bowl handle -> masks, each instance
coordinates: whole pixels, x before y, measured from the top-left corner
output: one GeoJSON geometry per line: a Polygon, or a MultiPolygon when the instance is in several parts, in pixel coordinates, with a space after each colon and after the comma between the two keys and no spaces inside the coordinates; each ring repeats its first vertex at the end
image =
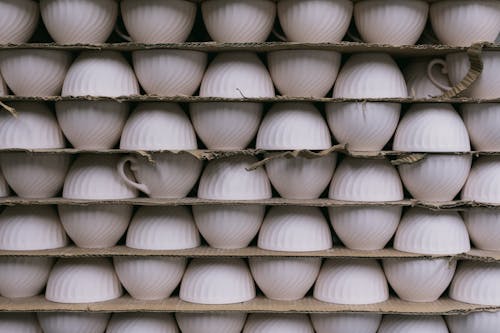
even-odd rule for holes
{"type": "Polygon", "coordinates": [[[434,59],[429,62],[429,63],[427,67],[427,75],[431,82],[435,85],[441,89],[445,91],[453,89],[453,87],[440,83],[434,76],[432,72],[432,70],[435,65],[439,65],[442,66],[442,70],[441,70],[443,74],[448,74],[448,69],[446,61],[442,59],[434,59]]]}
{"type": "Polygon", "coordinates": [[[126,165],[129,161],[131,165],[130,170],[135,173],[137,169],[138,159],[135,157],[130,156],[126,156],[122,158],[121,158],[117,165],[117,169],[118,173],[125,183],[135,188],[148,195],[151,193],[147,186],[144,184],[138,183],[130,179],[127,175],[125,171],[125,169],[126,165]]]}

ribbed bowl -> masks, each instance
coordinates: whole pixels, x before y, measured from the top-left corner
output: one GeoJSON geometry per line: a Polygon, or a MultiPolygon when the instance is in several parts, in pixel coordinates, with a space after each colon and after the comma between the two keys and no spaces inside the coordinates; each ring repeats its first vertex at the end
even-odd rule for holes
{"type": "Polygon", "coordinates": [[[31,297],[40,294],[45,287],[49,276],[50,271],[54,262],[54,258],[40,258],[18,257],[4,257],[0,259],[0,295],[9,298],[18,298],[31,297]]]}
{"type": "Polygon", "coordinates": [[[55,103],[57,119],[65,136],[75,149],[110,149],[116,146],[120,138],[121,134],[129,113],[129,104],[110,101],[63,101],[55,103]]]}
{"type": "Polygon", "coordinates": [[[4,332],[27,333],[43,333],[37,321],[37,319],[34,313],[0,313],[0,331],[4,332]]]}
{"type": "Polygon", "coordinates": [[[113,51],[85,51],[78,56],[69,69],[63,84],[62,93],[63,96],[83,96],[88,95],[113,97],[129,95],[136,95],[140,92],[138,83],[134,72],[129,64],[120,53],[113,51]]]}
{"type": "Polygon", "coordinates": [[[284,206],[282,207],[277,206],[270,209],[265,218],[258,237],[258,247],[263,249],[279,251],[318,251],[330,249],[333,243],[330,230],[326,219],[319,208],[313,207],[284,206]]]}
{"type": "Polygon", "coordinates": [[[419,208],[410,208],[403,216],[395,236],[394,243],[394,248],[401,251],[432,255],[453,255],[470,251],[470,242],[466,227],[460,215],[456,212],[435,211],[419,208]]]}
{"type": "MultiPolygon", "coordinates": [[[[4,197],[9,196],[10,192],[9,186],[8,185],[0,169],[0,197],[4,197]]],[[[0,165],[1,167],[1,163],[0,165]]]]}
{"type": "Polygon", "coordinates": [[[104,333],[111,315],[106,313],[90,313],[80,312],[76,313],[68,312],[39,312],[37,314],[38,320],[44,332],[57,333],[66,333],[70,332],[77,333],[104,333]]]}
{"type": "Polygon", "coordinates": [[[436,35],[443,44],[455,46],[469,46],[476,42],[483,41],[494,42],[500,30],[500,22],[498,18],[500,14],[500,2],[489,0],[483,0],[471,2],[462,0],[458,1],[442,1],[432,4],[430,8],[430,20],[433,29],[436,35]]]}
{"type": "Polygon", "coordinates": [[[277,89],[282,95],[292,97],[324,97],[332,88],[340,68],[341,54],[337,52],[322,50],[282,50],[267,53],[267,60],[270,73],[274,83],[277,89]]]}
{"type": "Polygon", "coordinates": [[[144,332],[153,333],[179,333],[176,323],[172,314],[158,313],[114,313],[110,320],[107,328],[106,333],[146,333],[144,332]]]}
{"type": "Polygon", "coordinates": [[[117,244],[126,231],[133,213],[133,206],[125,205],[99,205],[81,206],[59,205],[58,210],[61,222],[67,234],[79,248],[108,248],[117,244]]]}
{"type": "Polygon", "coordinates": [[[500,215],[498,211],[494,209],[472,208],[465,211],[462,214],[469,233],[469,237],[476,248],[484,250],[496,251],[500,251],[500,215]]]}
{"type": "Polygon", "coordinates": [[[184,333],[197,333],[201,332],[206,333],[241,333],[247,317],[247,313],[176,313],[175,316],[180,329],[184,333]]]}
{"type": "Polygon", "coordinates": [[[169,297],[179,284],[182,278],[187,262],[187,258],[155,258],[114,257],[113,260],[115,269],[119,279],[123,286],[133,298],[141,300],[160,300],[169,297]]]}
{"type": "Polygon", "coordinates": [[[192,206],[194,219],[199,230],[203,237],[211,247],[216,248],[230,249],[243,248],[247,247],[257,234],[262,224],[265,212],[265,207],[256,205],[248,205],[228,206],[217,205],[213,206],[192,206]]]}
{"type": "Polygon", "coordinates": [[[145,50],[143,51],[134,51],[132,55],[134,70],[141,85],[147,94],[154,94],[162,96],[170,96],[185,95],[190,96],[194,94],[200,85],[207,63],[207,54],[203,52],[184,50],[145,50]]]}
{"type": "Polygon", "coordinates": [[[249,258],[249,264],[252,275],[257,285],[267,298],[275,300],[288,301],[292,301],[302,299],[311,288],[316,280],[320,270],[321,264],[321,258],[249,258]]]}
{"type": "Polygon", "coordinates": [[[458,267],[449,290],[449,297],[455,300],[462,302],[476,304],[496,306],[500,306],[500,288],[498,284],[500,277],[500,265],[497,263],[470,262],[464,261],[458,267]]]}
{"type": "Polygon", "coordinates": [[[111,260],[106,258],[80,258],[76,259],[59,259],[52,270],[49,277],[45,294],[46,299],[53,302],[64,303],[79,303],[100,302],[119,298],[122,294],[122,288],[114,270],[111,260]]]}
{"type": "Polygon", "coordinates": [[[449,333],[445,322],[442,316],[412,316],[390,315],[386,315],[382,320],[378,333],[398,333],[402,332],[409,333],[449,333]]]}
{"type": "Polygon", "coordinates": [[[233,200],[251,200],[268,199],[272,196],[270,183],[264,170],[260,168],[253,171],[247,171],[246,168],[257,162],[257,158],[250,156],[236,156],[227,158],[210,161],[203,172],[200,181],[198,189],[198,197],[206,199],[233,200]]]}
{"type": "Polygon", "coordinates": [[[32,207],[28,210],[21,206],[6,207],[0,215],[0,249],[5,250],[42,250],[59,248],[67,245],[67,238],[61,225],[55,209],[50,206],[44,206],[32,207]]]}
{"type": "Polygon", "coordinates": [[[120,157],[112,155],[102,155],[97,157],[94,155],[80,155],[72,165],[65,180],[63,191],[63,197],[74,199],[118,199],[135,198],[138,192],[133,188],[127,185],[121,178],[116,170],[118,161],[120,157]]]}
{"type": "Polygon", "coordinates": [[[317,108],[311,103],[280,103],[272,106],[270,110],[266,113],[258,132],[256,145],[256,149],[279,150],[304,149],[319,150],[331,148],[331,139],[328,127],[326,122],[317,108]]]}
{"type": "Polygon", "coordinates": [[[330,207],[329,210],[330,221],[335,232],[345,246],[351,249],[372,251],[375,250],[383,249],[393,236],[398,226],[401,217],[402,207],[381,207],[371,206],[369,207],[330,207]]]}
{"type": "Polygon", "coordinates": [[[373,160],[353,158],[345,158],[339,165],[333,177],[329,192],[329,198],[340,200],[355,201],[396,201],[404,199],[403,188],[398,173],[388,160],[373,160]]]}
{"type": "Polygon", "coordinates": [[[376,333],[383,315],[377,314],[352,314],[348,313],[344,314],[333,313],[331,314],[311,314],[311,320],[316,333],[343,333],[347,332],[354,333],[376,333]]]}
{"type": "Polygon", "coordinates": [[[398,124],[401,110],[401,104],[395,103],[327,103],[325,108],[328,124],[335,138],[338,142],[347,144],[347,148],[352,151],[381,151],[392,137],[398,124]]]}
{"type": "Polygon", "coordinates": [[[412,302],[434,302],[441,296],[448,287],[453,277],[456,267],[456,261],[450,261],[447,259],[437,259],[433,260],[425,259],[406,259],[401,258],[397,259],[385,259],[381,262],[387,279],[392,288],[401,299],[412,302]]]}
{"type": "Polygon", "coordinates": [[[126,245],[131,248],[151,250],[178,250],[198,247],[200,244],[200,237],[195,225],[189,209],[185,207],[140,207],[133,218],[128,229],[126,241],[126,245]]]}
{"type": "Polygon", "coordinates": [[[353,9],[353,5],[352,1],[344,0],[316,0],[312,1],[294,0],[280,0],[277,5],[277,12],[280,24],[289,42],[332,43],[337,43],[342,40],[348,29],[351,20],[353,9]]]}
{"type": "Polygon", "coordinates": [[[465,124],[467,128],[473,147],[477,150],[484,151],[496,151],[500,149],[500,128],[498,124],[500,124],[500,104],[494,103],[487,103],[483,104],[464,104],[459,107],[465,124]]]}
{"type": "Polygon", "coordinates": [[[324,302],[342,304],[372,304],[386,301],[389,297],[389,292],[387,282],[382,269],[376,260],[368,259],[359,259],[355,260],[349,259],[326,259],[323,265],[315,285],[314,292],[314,298],[324,302]]]}
{"type": "Polygon", "coordinates": [[[0,44],[17,43],[23,43],[28,42],[37,27],[39,16],[39,11],[38,2],[31,0],[5,0],[0,3],[0,44]]]}
{"type": "Polygon", "coordinates": [[[179,296],[181,300],[193,303],[204,304],[227,304],[244,302],[255,298],[256,294],[255,287],[251,274],[245,261],[238,259],[205,258],[203,259],[193,259],[188,266],[181,284],[179,296]]]}
{"type": "Polygon", "coordinates": [[[196,4],[189,1],[181,0],[173,0],[169,1],[159,0],[124,0],[120,2],[122,18],[126,28],[132,40],[139,43],[146,43],[150,44],[159,43],[181,43],[186,41],[193,27],[195,21],[197,8],[196,4]]]}
{"type": "Polygon", "coordinates": [[[4,79],[10,89],[15,95],[22,96],[54,96],[60,94],[65,77],[71,63],[72,58],[71,53],[59,50],[38,50],[29,49],[25,50],[8,50],[0,52],[0,69],[4,79]]]}
{"type": "Polygon", "coordinates": [[[493,156],[483,156],[475,161],[461,195],[463,200],[472,200],[487,203],[500,203],[500,158],[493,156]]]}
{"type": "Polygon", "coordinates": [[[426,1],[416,0],[405,1],[391,0],[384,0],[368,1],[364,0],[356,3],[354,7],[354,18],[357,29],[363,40],[368,43],[399,45],[412,45],[416,43],[424,30],[427,21],[429,5],[426,1]]]}
{"type": "Polygon", "coordinates": [[[65,44],[97,44],[106,42],[113,30],[118,14],[118,2],[113,0],[87,0],[83,1],[61,0],[40,0],[40,11],[45,26],[49,33],[56,43],[65,44]]]}
{"type": "Polygon", "coordinates": [[[465,333],[474,332],[491,333],[495,333],[498,328],[500,324],[500,312],[477,312],[466,315],[446,316],[445,318],[451,333],[465,333]]]}
{"type": "Polygon", "coordinates": [[[204,23],[210,36],[214,41],[219,42],[238,43],[253,42],[257,43],[261,42],[265,42],[271,32],[275,20],[276,10],[276,5],[274,1],[266,0],[255,0],[250,2],[243,0],[211,0],[202,2],[201,9],[204,23]]]}
{"type": "Polygon", "coordinates": [[[259,314],[250,314],[243,330],[243,333],[315,333],[309,318],[306,314],[259,314]]]}
{"type": "MultiPolygon", "coordinates": [[[[427,58],[418,58],[412,60],[412,62],[405,66],[403,72],[407,85],[409,97],[418,98],[425,98],[442,95],[443,93],[442,89],[435,85],[429,78],[427,74],[427,71],[430,60],[427,58]]],[[[432,66],[432,75],[437,81],[443,85],[449,86],[450,84],[448,77],[439,70],[438,66],[432,66]]]]}

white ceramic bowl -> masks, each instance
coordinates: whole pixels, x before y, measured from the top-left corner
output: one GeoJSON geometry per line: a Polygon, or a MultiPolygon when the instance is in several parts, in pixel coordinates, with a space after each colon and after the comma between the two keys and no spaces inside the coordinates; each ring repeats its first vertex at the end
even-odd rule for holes
{"type": "Polygon", "coordinates": [[[142,333],[146,332],[151,333],[177,333],[179,332],[174,318],[172,314],[160,313],[114,313],[110,320],[107,328],[106,333],[142,333]]]}
{"type": "Polygon", "coordinates": [[[466,227],[461,217],[457,212],[449,211],[432,211],[427,209],[417,208],[411,208],[404,214],[396,233],[394,241],[394,249],[407,252],[417,253],[431,255],[453,255],[470,251],[470,242],[466,227]]]}
{"type": "Polygon", "coordinates": [[[126,231],[133,213],[133,206],[127,205],[99,205],[81,206],[59,205],[58,210],[61,222],[67,234],[79,248],[108,248],[117,244],[126,231]]]}
{"type": "Polygon", "coordinates": [[[459,264],[449,290],[449,297],[457,301],[468,303],[485,305],[500,306],[500,289],[498,283],[500,276],[500,265],[497,263],[485,263],[469,261],[464,261],[459,264]]]}
{"type": "Polygon", "coordinates": [[[464,104],[460,106],[460,109],[463,119],[468,131],[472,145],[476,150],[485,151],[495,151],[500,150],[500,128],[498,125],[500,122],[500,104],[494,103],[486,103],[482,104],[464,104]]]}
{"type": "Polygon", "coordinates": [[[97,44],[106,42],[113,30],[118,14],[118,2],[114,0],[86,0],[82,1],[60,0],[40,0],[40,11],[45,26],[49,33],[56,43],[65,44],[97,44]]]}
{"type": "Polygon", "coordinates": [[[49,276],[50,271],[54,262],[54,258],[41,258],[19,257],[4,257],[0,259],[0,295],[9,298],[18,298],[31,297],[40,294],[45,287],[49,276]]]}
{"type": "Polygon", "coordinates": [[[39,7],[37,2],[32,0],[5,0],[0,3],[0,44],[17,43],[25,43],[31,38],[37,26],[39,17],[39,7]]]}
{"type": "Polygon", "coordinates": [[[110,101],[63,101],[55,103],[56,113],[59,124],[65,136],[74,148],[95,150],[102,149],[110,149],[116,146],[122,133],[122,130],[129,114],[129,104],[110,101]]]}
{"type": "Polygon", "coordinates": [[[268,68],[274,83],[277,89],[282,95],[292,97],[324,97],[332,88],[340,68],[341,54],[337,52],[322,50],[281,50],[267,53],[268,68]]]}
{"type": "Polygon", "coordinates": [[[0,332],[11,333],[9,332],[24,333],[43,333],[39,325],[36,317],[34,313],[2,313],[0,316],[0,332]]]}
{"type": "Polygon", "coordinates": [[[77,329],[76,333],[104,333],[106,329],[111,314],[106,313],[64,312],[39,312],[37,314],[38,320],[44,332],[57,333],[65,333],[73,331],[77,329]]]}
{"type": "Polygon", "coordinates": [[[332,43],[337,43],[342,40],[348,29],[351,19],[353,11],[353,1],[345,0],[280,0],[277,5],[277,11],[280,24],[289,42],[332,43]]]}
{"type": "Polygon", "coordinates": [[[192,29],[195,22],[197,8],[196,4],[190,1],[182,0],[173,0],[169,1],[157,0],[124,0],[120,3],[122,18],[125,26],[131,38],[134,42],[151,44],[158,43],[181,43],[186,41],[192,29]]]}
{"type": "Polygon", "coordinates": [[[365,42],[370,43],[397,45],[412,45],[416,43],[424,30],[427,21],[429,5],[426,1],[416,0],[405,1],[391,0],[385,0],[369,1],[365,0],[356,3],[354,7],[354,19],[358,31],[365,42]]]}
{"type": "Polygon", "coordinates": [[[401,332],[412,333],[449,333],[445,322],[442,316],[412,316],[390,315],[386,315],[382,320],[378,333],[397,333],[401,332]]]}
{"type": "Polygon", "coordinates": [[[257,205],[241,205],[235,206],[213,205],[207,206],[192,206],[194,219],[199,230],[203,237],[211,247],[216,248],[231,249],[244,248],[248,246],[258,233],[265,215],[265,207],[257,205]]]}
{"type": "Polygon", "coordinates": [[[181,300],[193,303],[204,304],[227,304],[244,302],[255,298],[256,294],[254,283],[246,262],[240,259],[203,258],[205,259],[193,259],[188,266],[182,280],[179,295],[181,300]]]}
{"type": "Polygon", "coordinates": [[[414,302],[433,302],[439,299],[439,298],[448,287],[453,277],[456,267],[456,261],[450,261],[447,259],[406,259],[401,258],[397,259],[384,259],[382,263],[385,274],[389,283],[399,297],[403,300],[414,302]]]}
{"type": "Polygon", "coordinates": [[[321,258],[249,258],[249,264],[252,275],[257,285],[267,298],[275,300],[288,301],[292,301],[302,299],[312,287],[316,280],[320,270],[321,264],[321,258]]]}
{"type": "Polygon", "coordinates": [[[180,329],[184,333],[197,333],[201,332],[208,333],[241,333],[247,317],[247,313],[176,313],[175,316],[180,329]]]}
{"type": "Polygon", "coordinates": [[[442,43],[454,46],[469,46],[476,42],[483,41],[493,42],[500,31],[500,22],[498,19],[500,15],[500,4],[496,1],[487,0],[473,1],[473,2],[461,0],[459,1],[454,0],[452,1],[441,1],[431,4],[430,11],[430,20],[433,29],[436,35],[442,43]]]}
{"type": "Polygon", "coordinates": [[[475,208],[471,208],[462,213],[465,224],[469,233],[469,237],[476,248],[484,250],[496,251],[500,251],[500,213],[495,209],[475,208]]]}
{"type": "Polygon", "coordinates": [[[277,206],[270,209],[265,218],[258,237],[258,247],[264,249],[278,251],[290,251],[294,252],[307,251],[318,251],[330,249],[333,243],[328,223],[326,219],[319,208],[313,207],[281,206],[277,206]]]}
{"type": "Polygon", "coordinates": [[[131,66],[120,53],[113,51],[85,51],[78,56],[69,69],[65,78],[62,90],[62,96],[83,96],[88,95],[113,97],[139,94],[139,85],[131,66]]]}
{"type": "MultiPolygon", "coordinates": [[[[0,197],[4,197],[9,196],[10,192],[9,186],[8,185],[0,169],[0,197]]],[[[1,163],[0,166],[1,168],[1,163]]]]}
{"type": "Polygon", "coordinates": [[[153,250],[177,250],[198,247],[200,244],[200,238],[189,209],[185,207],[142,207],[138,209],[131,222],[127,233],[126,244],[130,248],[153,250]]]}
{"type": "Polygon", "coordinates": [[[260,314],[257,313],[249,315],[242,333],[315,333],[309,318],[306,314],[260,314]]]}
{"type": "Polygon", "coordinates": [[[8,50],[0,52],[0,69],[4,79],[10,89],[15,95],[22,96],[54,96],[60,94],[66,74],[70,66],[72,58],[71,53],[59,50],[45,50],[28,49],[24,50],[8,50]]]}
{"type": "Polygon", "coordinates": [[[314,289],[314,298],[324,302],[342,304],[372,304],[386,301],[389,297],[389,292],[387,282],[382,269],[377,261],[372,259],[327,259],[323,264],[314,289]]]}
{"type": "Polygon", "coordinates": [[[114,257],[113,260],[116,273],[123,286],[133,298],[141,300],[160,300],[169,297],[179,284],[182,278],[187,262],[187,258],[168,258],[114,257]]]}
{"type": "Polygon", "coordinates": [[[445,316],[445,318],[451,333],[465,333],[474,332],[491,333],[495,333],[498,328],[500,324],[500,312],[478,312],[465,315],[445,316]]]}
{"type": "Polygon", "coordinates": [[[342,333],[346,332],[355,333],[376,333],[383,315],[377,314],[333,313],[331,314],[311,314],[311,320],[314,328],[317,333],[342,333]]]}
{"type": "Polygon", "coordinates": [[[55,209],[50,206],[35,206],[27,210],[22,206],[15,206],[5,208],[0,215],[0,249],[5,250],[43,250],[63,247],[67,245],[67,238],[61,225],[55,209]]]}
{"type": "Polygon", "coordinates": [[[499,189],[500,183],[500,158],[495,156],[483,156],[475,161],[462,192],[461,198],[464,200],[470,200],[487,203],[500,203],[500,193],[499,189]]]}
{"type": "Polygon", "coordinates": [[[194,94],[200,85],[207,63],[207,54],[203,52],[186,50],[145,50],[132,52],[134,70],[141,85],[147,94],[166,96],[170,96],[185,95],[190,96],[194,94]]]}
{"type": "Polygon", "coordinates": [[[257,42],[264,42],[272,31],[276,13],[276,5],[274,1],[266,0],[256,0],[252,1],[238,0],[208,0],[201,3],[201,9],[204,23],[211,38],[217,42],[240,43],[257,42]]]}
{"type": "MultiPolygon", "coordinates": [[[[412,60],[409,64],[404,67],[403,72],[407,85],[408,93],[410,97],[419,98],[427,98],[435,96],[439,96],[443,94],[443,90],[432,82],[427,75],[427,70],[430,60],[426,58],[417,58],[412,60]]],[[[432,76],[443,85],[450,85],[449,78],[436,67],[432,67],[432,76]]]]}
{"type": "Polygon", "coordinates": [[[80,258],[76,259],[59,259],[52,270],[50,274],[45,293],[45,298],[50,301],[61,303],[81,303],[100,302],[119,298],[122,294],[122,289],[119,280],[114,271],[113,265],[110,259],[104,258],[80,258]]]}

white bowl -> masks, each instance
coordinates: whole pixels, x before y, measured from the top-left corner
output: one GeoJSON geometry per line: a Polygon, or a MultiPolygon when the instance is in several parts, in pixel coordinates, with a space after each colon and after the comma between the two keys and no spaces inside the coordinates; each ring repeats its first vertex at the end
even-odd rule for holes
{"type": "Polygon", "coordinates": [[[193,95],[198,88],[202,80],[207,63],[207,54],[203,52],[186,50],[144,50],[142,51],[134,51],[132,55],[134,70],[141,85],[147,94],[159,95],[162,96],[193,95]]]}
{"type": "Polygon", "coordinates": [[[69,0],[40,0],[40,11],[44,24],[50,35],[56,43],[65,44],[95,44],[104,43],[108,38],[112,32],[118,15],[118,2],[113,0],[104,1],[100,0],[68,1],[69,0]]]}
{"type": "Polygon", "coordinates": [[[189,209],[185,207],[140,207],[137,211],[132,220],[128,229],[126,241],[126,245],[131,248],[153,250],[177,250],[198,247],[200,244],[200,238],[189,209]]]}
{"type": "Polygon", "coordinates": [[[28,42],[38,25],[39,13],[39,7],[37,2],[32,0],[5,0],[0,3],[0,44],[17,43],[23,43],[28,42]]]}
{"type": "MultiPolygon", "coordinates": [[[[417,58],[412,60],[409,64],[404,67],[403,72],[407,85],[408,93],[410,97],[419,98],[427,98],[435,96],[439,96],[443,94],[443,90],[432,82],[427,75],[427,70],[430,60],[427,58],[417,58]]],[[[449,78],[436,67],[432,67],[432,76],[443,85],[450,85],[449,78]]]]}
{"type": "Polygon", "coordinates": [[[265,218],[258,237],[258,247],[264,249],[278,251],[291,251],[295,252],[308,251],[318,251],[330,249],[333,244],[331,233],[326,219],[319,208],[315,207],[277,206],[270,209],[265,218]]]}
{"type": "Polygon", "coordinates": [[[324,302],[342,304],[372,304],[386,301],[389,297],[389,292],[387,282],[382,269],[377,261],[372,259],[326,259],[323,265],[315,285],[313,297],[324,302]]]}
{"type": "Polygon", "coordinates": [[[424,30],[427,21],[429,5],[426,1],[416,0],[405,1],[403,2],[396,0],[386,0],[368,1],[364,0],[356,3],[354,7],[354,19],[358,31],[365,42],[370,43],[397,45],[412,45],[416,43],[424,30]]]}
{"type": "Polygon", "coordinates": [[[456,261],[450,261],[447,259],[407,259],[399,258],[397,259],[384,259],[382,263],[385,274],[389,283],[399,297],[403,300],[414,302],[434,302],[441,296],[448,287],[454,275],[456,267],[456,261]]]}
{"type": "Polygon", "coordinates": [[[22,96],[54,96],[60,94],[66,74],[70,66],[72,59],[71,53],[59,50],[44,50],[29,49],[25,50],[8,50],[0,52],[0,69],[4,79],[10,89],[15,95],[22,96]]]}
{"type": "Polygon", "coordinates": [[[305,314],[260,314],[257,313],[249,315],[242,333],[315,333],[308,316],[305,314]]]}
{"type": "Polygon", "coordinates": [[[194,219],[199,230],[203,237],[211,247],[215,248],[230,249],[244,248],[248,246],[258,233],[265,215],[265,207],[257,205],[241,205],[235,206],[212,205],[208,206],[192,206],[194,219]]]}
{"type": "Polygon", "coordinates": [[[353,1],[345,0],[280,0],[277,5],[277,11],[280,24],[289,42],[332,43],[337,43],[342,40],[348,29],[351,20],[353,9],[353,1]]]}
{"type": "Polygon", "coordinates": [[[39,312],[37,314],[38,320],[44,332],[57,333],[65,333],[73,331],[77,328],[76,333],[104,333],[106,329],[111,314],[105,313],[92,313],[78,312],[74,313],[70,312],[39,312]]]}
{"type": "Polygon", "coordinates": [[[50,274],[45,293],[45,298],[50,301],[61,303],[81,303],[100,302],[119,298],[122,294],[122,288],[114,270],[111,260],[106,258],[80,258],[76,259],[59,259],[53,268],[50,274]]]}
{"type": "Polygon", "coordinates": [[[500,276],[500,265],[497,263],[489,263],[468,261],[464,261],[459,264],[449,290],[449,297],[457,301],[468,303],[495,306],[500,306],[500,289],[498,283],[500,276]]]}
{"type": "Polygon", "coordinates": [[[322,50],[281,50],[267,53],[268,68],[274,83],[277,89],[282,95],[292,97],[324,97],[332,88],[340,68],[341,54],[337,52],[322,50]]]}
{"type": "Polygon", "coordinates": [[[50,206],[34,206],[27,210],[22,206],[15,206],[5,208],[0,215],[0,249],[5,250],[42,250],[60,248],[67,245],[67,237],[60,222],[55,209],[50,206]]]}
{"type": "Polygon", "coordinates": [[[246,262],[240,259],[203,258],[205,259],[193,259],[188,266],[184,275],[180,288],[179,296],[181,300],[193,303],[204,304],[227,304],[245,302],[253,299],[256,295],[255,286],[246,262]]]}
{"type": "MultiPolygon", "coordinates": [[[[9,186],[8,185],[0,169],[0,197],[5,197],[9,196],[10,192],[9,186]]],[[[1,168],[1,163],[0,166],[1,168]]],[[[0,160],[1,162],[1,158],[0,160]]]]}
{"type": "Polygon", "coordinates": [[[263,167],[249,172],[245,169],[258,161],[254,156],[234,156],[226,158],[210,161],[204,170],[201,177],[198,189],[198,197],[205,199],[234,200],[252,200],[267,199],[272,197],[270,184],[263,167]]]}
{"type": "Polygon", "coordinates": [[[462,213],[463,218],[469,234],[470,239],[476,248],[484,250],[496,251],[500,251],[500,213],[495,209],[475,208],[471,208],[462,213]]]}
{"type": "Polygon", "coordinates": [[[36,317],[34,313],[0,313],[0,332],[11,333],[43,333],[39,325],[36,317]]]}
{"type": "Polygon", "coordinates": [[[113,155],[80,155],[72,165],[68,173],[64,184],[63,193],[63,197],[74,199],[120,199],[135,198],[137,195],[137,191],[123,181],[116,170],[116,166],[120,157],[113,155]]]}
{"type": "Polygon", "coordinates": [[[32,297],[40,294],[45,287],[49,276],[50,271],[54,263],[54,259],[52,258],[9,257],[0,258],[0,295],[9,298],[17,298],[32,297]]]}
{"type": "Polygon", "coordinates": [[[174,318],[172,314],[160,313],[116,313],[112,315],[107,328],[106,333],[142,333],[146,332],[151,333],[177,333],[179,332],[174,318]]]}
{"type": "Polygon", "coordinates": [[[500,122],[500,104],[494,103],[486,103],[482,104],[463,104],[459,107],[465,124],[467,128],[473,147],[477,150],[484,151],[496,151],[500,150],[500,128],[498,125],[500,122]]]}
{"type": "Polygon", "coordinates": [[[460,0],[460,1],[452,0],[454,1],[441,1],[431,4],[430,11],[430,20],[433,29],[436,35],[442,43],[454,46],[469,46],[476,42],[483,41],[494,42],[500,30],[500,23],[499,19],[500,13],[500,5],[497,1],[483,0],[473,2],[460,0]]]}
{"type": "Polygon", "coordinates": [[[378,333],[398,333],[402,332],[409,333],[449,333],[445,322],[442,316],[415,316],[387,315],[382,320],[378,333]]]}
{"type": "Polygon", "coordinates": [[[126,231],[133,213],[133,206],[127,205],[97,205],[83,206],[59,205],[58,210],[61,222],[67,234],[79,248],[108,248],[117,244],[126,231]]]}
{"type": "Polygon", "coordinates": [[[114,257],[113,260],[115,269],[119,279],[123,286],[133,298],[141,300],[160,300],[169,297],[179,284],[182,278],[187,262],[187,258],[168,258],[114,257]]]}
{"type": "Polygon", "coordinates": [[[453,255],[470,251],[470,242],[466,227],[461,217],[457,212],[449,211],[432,211],[427,209],[417,208],[411,208],[404,214],[397,231],[394,240],[394,249],[407,252],[417,253],[431,255],[453,255]]]}
{"type": "Polygon", "coordinates": [[[311,314],[311,320],[314,328],[317,333],[343,333],[347,332],[352,333],[376,333],[382,318],[382,314],[370,314],[340,313],[333,313],[331,314],[311,314]]]}
{"type": "Polygon", "coordinates": [[[451,333],[467,333],[471,332],[492,333],[496,332],[500,324],[500,312],[478,312],[465,315],[445,316],[445,318],[451,333]]]}
{"type": "Polygon", "coordinates": [[[69,69],[63,84],[62,92],[62,96],[83,96],[87,95],[115,97],[129,95],[136,95],[140,93],[139,86],[135,75],[130,65],[120,53],[113,51],[85,51],[78,56],[69,69]]]}
{"type": "Polygon", "coordinates": [[[208,333],[241,333],[247,317],[247,313],[176,313],[175,316],[180,329],[184,333],[197,333],[201,332],[208,333]]]}
{"type": "Polygon", "coordinates": [[[320,270],[321,264],[321,258],[249,258],[249,264],[252,275],[257,285],[267,298],[275,300],[286,301],[292,301],[302,299],[312,287],[316,280],[320,270]]]}
{"type": "Polygon", "coordinates": [[[95,150],[102,149],[110,149],[116,146],[122,133],[122,130],[129,114],[129,104],[110,101],[63,101],[55,103],[56,114],[60,126],[65,136],[74,148],[95,150]]]}
{"type": "Polygon", "coordinates": [[[196,4],[190,1],[180,0],[165,1],[161,0],[122,0],[120,3],[122,19],[129,34],[134,42],[151,44],[158,43],[181,43],[186,41],[192,29],[195,22],[197,8],[196,4]]]}
{"type": "Polygon", "coordinates": [[[213,40],[217,42],[240,43],[257,42],[265,42],[273,27],[276,13],[276,6],[274,1],[266,0],[255,0],[250,2],[243,0],[208,0],[201,3],[201,9],[205,26],[213,40]]]}
{"type": "Polygon", "coordinates": [[[461,198],[464,200],[470,200],[488,203],[500,203],[500,193],[499,189],[500,185],[500,158],[495,156],[482,156],[475,161],[462,192],[461,198]]]}

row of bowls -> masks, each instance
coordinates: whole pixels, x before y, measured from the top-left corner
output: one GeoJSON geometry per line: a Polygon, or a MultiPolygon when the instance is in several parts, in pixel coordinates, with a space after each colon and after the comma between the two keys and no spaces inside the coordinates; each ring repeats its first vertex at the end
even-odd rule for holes
{"type": "MultiPolygon", "coordinates": [[[[201,9],[204,24],[211,38],[218,42],[265,42],[272,31],[277,13],[278,18],[285,35],[277,37],[292,42],[340,42],[348,31],[352,16],[363,42],[399,45],[417,43],[424,30],[429,16],[432,27],[440,42],[450,45],[467,46],[479,41],[493,42],[500,32],[500,5],[497,1],[487,0],[472,1],[455,0],[439,1],[430,5],[424,0],[381,0],[375,1],[365,0],[353,2],[349,0],[280,0],[277,4],[272,0],[207,0],[202,2],[201,9]]],[[[27,42],[36,29],[40,10],[44,24],[52,38],[58,43],[66,44],[89,43],[104,43],[114,30],[118,16],[118,0],[86,0],[76,1],[54,0],[40,0],[40,7],[34,0],[1,0],[0,5],[0,43],[20,43],[27,42]]],[[[144,43],[184,42],[188,39],[195,22],[197,6],[194,2],[182,0],[163,1],[159,0],[122,0],[120,4],[123,22],[130,36],[119,33],[126,40],[144,43]]]]}
{"type": "Polygon", "coordinates": [[[112,314],[84,313],[51,313],[25,314],[0,314],[0,333],[67,333],[79,328],[78,332],[87,333],[179,333],[179,327],[182,333],[312,333],[399,333],[403,331],[407,333],[496,333],[500,320],[500,312],[493,313],[487,312],[478,312],[467,315],[442,316],[413,316],[366,314],[313,314],[309,316],[305,314],[283,314],[273,313],[266,314],[226,313],[178,313],[174,315],[162,313],[120,313],[112,314]]]}

